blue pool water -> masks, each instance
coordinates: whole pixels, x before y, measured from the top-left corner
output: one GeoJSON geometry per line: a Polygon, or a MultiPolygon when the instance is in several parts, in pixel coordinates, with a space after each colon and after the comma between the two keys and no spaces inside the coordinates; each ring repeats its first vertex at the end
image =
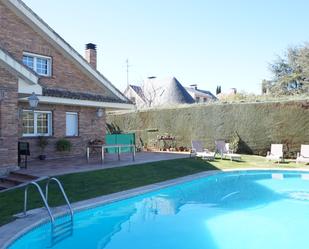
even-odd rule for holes
{"type": "Polygon", "coordinates": [[[222,173],[117,202],[76,213],[73,228],[61,237],[52,238],[49,223],[40,226],[26,234],[8,248],[12,249],[39,249],[43,248],[64,249],[158,249],[273,249],[308,249],[309,205],[309,173],[276,171],[255,171],[251,172],[222,173]]]}

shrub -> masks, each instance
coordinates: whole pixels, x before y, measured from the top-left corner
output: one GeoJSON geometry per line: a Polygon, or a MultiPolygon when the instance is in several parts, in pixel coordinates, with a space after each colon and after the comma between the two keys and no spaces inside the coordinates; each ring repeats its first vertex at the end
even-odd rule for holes
{"type": "Polygon", "coordinates": [[[41,149],[41,153],[44,153],[44,150],[47,145],[48,145],[48,141],[46,137],[44,136],[40,136],[39,135],[37,144],[41,149]]]}
{"type": "Polygon", "coordinates": [[[62,152],[70,151],[72,146],[71,142],[69,140],[65,139],[59,139],[56,144],[56,147],[57,151],[62,152]]]}
{"type": "Polygon", "coordinates": [[[230,149],[234,152],[236,153],[239,152],[240,137],[239,136],[237,132],[234,132],[233,136],[230,142],[230,149]]]}
{"type": "Polygon", "coordinates": [[[122,132],[122,131],[119,127],[119,126],[113,123],[106,123],[106,128],[109,134],[121,134],[122,132]]]}

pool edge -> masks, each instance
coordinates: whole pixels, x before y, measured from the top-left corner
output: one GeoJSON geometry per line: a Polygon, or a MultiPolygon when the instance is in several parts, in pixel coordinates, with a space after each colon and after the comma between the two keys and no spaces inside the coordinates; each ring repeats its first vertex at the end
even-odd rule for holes
{"type": "MultiPolygon", "coordinates": [[[[95,208],[95,207],[130,198],[143,194],[169,187],[186,182],[192,181],[201,178],[218,174],[219,173],[230,172],[234,172],[271,171],[309,172],[309,169],[299,168],[288,169],[284,168],[280,169],[280,168],[241,168],[237,169],[232,169],[216,170],[206,171],[191,175],[181,177],[157,183],[152,184],[115,193],[101,196],[86,200],[77,202],[72,204],[74,212],[80,212],[84,210],[95,208]]],[[[0,234],[2,235],[0,239],[0,249],[6,249],[27,232],[50,220],[44,208],[39,208],[30,211],[30,216],[25,218],[19,219],[0,227],[0,234]]],[[[67,213],[65,205],[56,208],[53,211],[56,218],[62,216],[67,213]]]]}

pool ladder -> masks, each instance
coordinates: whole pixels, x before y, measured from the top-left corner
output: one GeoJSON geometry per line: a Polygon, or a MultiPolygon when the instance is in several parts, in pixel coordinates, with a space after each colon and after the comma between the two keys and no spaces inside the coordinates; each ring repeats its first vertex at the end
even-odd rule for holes
{"type": "Polygon", "coordinates": [[[60,181],[56,178],[53,177],[48,179],[46,184],[45,187],[45,197],[41,188],[38,184],[37,182],[33,181],[29,183],[28,184],[25,189],[24,196],[24,216],[28,215],[27,214],[28,193],[28,190],[29,186],[34,185],[38,191],[43,202],[45,207],[46,208],[50,218],[52,226],[53,228],[55,225],[55,220],[48,203],[49,184],[53,181],[56,182],[65,200],[70,213],[71,221],[72,223],[74,214],[70,203],[62,185],[60,181]]]}

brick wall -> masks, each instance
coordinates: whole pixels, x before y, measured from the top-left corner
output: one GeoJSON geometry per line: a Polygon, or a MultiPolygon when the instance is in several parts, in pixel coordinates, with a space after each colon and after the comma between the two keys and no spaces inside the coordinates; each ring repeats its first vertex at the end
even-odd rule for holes
{"type": "MultiPolygon", "coordinates": [[[[98,94],[101,94],[112,97],[111,93],[102,85],[94,82],[86,75],[70,60],[54,47],[46,40],[36,32],[27,24],[19,18],[12,12],[0,1],[0,46],[9,52],[16,59],[20,61],[22,60],[23,52],[29,52],[52,57],[52,77],[42,77],[40,80],[40,84],[47,87],[53,87],[76,91],[81,91],[98,94]]],[[[74,24],[74,20],[72,20],[72,24],[74,24]]]]}
{"type": "MultiPolygon", "coordinates": [[[[105,139],[105,115],[101,118],[96,117],[96,108],[80,107],[69,106],[55,105],[40,105],[36,110],[47,111],[52,111],[52,119],[53,133],[51,137],[48,137],[48,145],[45,150],[45,154],[48,159],[79,156],[84,156],[86,152],[86,147],[90,139],[105,139]],[[66,137],[66,112],[77,112],[79,116],[79,136],[75,137],[66,137]],[[55,148],[55,144],[59,139],[64,137],[69,140],[73,144],[71,152],[57,152],[55,148]]],[[[22,138],[22,121],[20,117],[19,126],[19,136],[21,141],[26,141],[30,143],[31,159],[36,159],[41,153],[40,149],[37,145],[38,141],[38,138],[22,138]]],[[[22,103],[24,104],[20,104],[20,109],[27,109],[28,107],[27,103],[22,103]]]]}
{"type": "Polygon", "coordinates": [[[13,167],[17,165],[17,159],[18,123],[18,113],[17,104],[18,100],[17,89],[17,78],[13,76],[5,69],[0,67],[0,89],[1,93],[0,104],[0,175],[3,170],[9,167],[13,167]]]}

